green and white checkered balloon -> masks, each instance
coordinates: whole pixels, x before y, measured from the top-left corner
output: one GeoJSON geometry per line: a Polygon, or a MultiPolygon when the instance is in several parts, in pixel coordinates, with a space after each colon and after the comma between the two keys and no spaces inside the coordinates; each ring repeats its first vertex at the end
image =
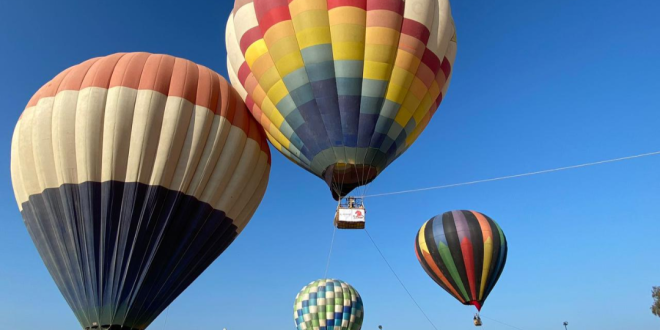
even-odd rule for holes
{"type": "Polygon", "coordinates": [[[364,312],[362,300],[358,292],[350,285],[342,281],[331,279],[322,279],[313,282],[303,288],[296,298],[294,306],[294,320],[298,330],[360,330],[363,322],[364,312]]]}

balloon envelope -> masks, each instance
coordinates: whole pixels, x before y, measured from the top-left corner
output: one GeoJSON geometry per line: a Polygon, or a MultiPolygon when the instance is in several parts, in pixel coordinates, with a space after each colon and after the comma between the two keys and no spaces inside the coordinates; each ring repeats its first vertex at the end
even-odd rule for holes
{"type": "Polygon", "coordinates": [[[227,25],[226,39],[228,54],[228,69],[231,80],[255,117],[264,127],[272,144],[291,160],[326,181],[335,198],[346,195],[356,187],[369,183],[412,144],[428,124],[447,91],[456,52],[455,29],[448,0],[237,0],[227,25]]]}
{"type": "Polygon", "coordinates": [[[479,311],[498,280],[505,266],[507,255],[507,242],[503,232],[497,223],[490,218],[478,212],[470,211],[452,211],[433,218],[424,224],[417,235],[415,247],[418,260],[426,272],[436,283],[462,303],[466,305],[474,305],[479,311]]]}
{"type": "Polygon", "coordinates": [[[227,82],[215,72],[186,60],[164,55],[133,53],[96,58],[67,69],[45,85],[33,96],[18,122],[12,140],[11,171],[15,195],[26,226],[44,262],[60,290],[84,328],[96,326],[113,329],[144,329],[229,246],[250,220],[265,193],[270,169],[270,156],[264,133],[227,82]]]}
{"type": "Polygon", "coordinates": [[[361,297],[355,289],[350,285],[340,280],[328,279],[322,279],[313,282],[303,288],[297,296],[294,305],[294,318],[295,324],[298,330],[318,330],[322,329],[345,330],[360,330],[361,328],[364,316],[364,311],[361,297]]]}

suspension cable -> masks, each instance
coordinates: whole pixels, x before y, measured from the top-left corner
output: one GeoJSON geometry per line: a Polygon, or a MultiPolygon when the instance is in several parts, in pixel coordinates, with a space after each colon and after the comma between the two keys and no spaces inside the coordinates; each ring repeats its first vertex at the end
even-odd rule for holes
{"type": "Polygon", "coordinates": [[[364,230],[378,252],[389,268],[400,284],[420,311],[428,321],[435,330],[439,330],[438,329],[421,307],[412,295],[400,278],[396,273],[393,268],[385,257],[384,255],[369,233],[365,228],[364,230]]]}
{"type": "Polygon", "coordinates": [[[326,267],[323,279],[327,279],[327,274],[329,269],[334,243],[337,227],[333,225],[333,227],[334,227],[332,236],[331,243],[327,260],[326,267]]]}
{"type": "Polygon", "coordinates": [[[562,171],[586,167],[623,161],[646,157],[660,155],[660,151],[653,152],[630,156],[593,162],[551,169],[506,176],[459,183],[415,189],[398,191],[364,196],[364,198],[379,197],[403,194],[425,191],[443,189],[489,182],[505,180],[536,175],[562,171]]]}

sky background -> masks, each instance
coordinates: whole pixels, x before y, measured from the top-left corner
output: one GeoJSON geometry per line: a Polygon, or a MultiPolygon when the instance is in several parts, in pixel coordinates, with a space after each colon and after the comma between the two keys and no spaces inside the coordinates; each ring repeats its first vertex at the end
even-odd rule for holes
{"type": "MultiPolygon", "coordinates": [[[[463,182],[590,162],[660,150],[660,45],[659,0],[614,1],[610,0],[500,1],[484,0],[452,1],[458,36],[458,54],[450,91],[429,126],[413,146],[369,186],[370,194],[463,182]]],[[[487,318],[491,318],[524,329],[563,329],[562,321],[570,321],[569,329],[659,329],[660,319],[650,313],[652,285],[660,285],[659,239],[660,155],[629,161],[543,175],[412,194],[367,199],[369,231],[406,286],[439,329],[472,329],[473,308],[461,305],[429,279],[417,262],[412,243],[419,227],[432,216],[457,208],[481,211],[499,222],[509,241],[508,263],[483,310],[485,329],[514,329],[487,318]]],[[[51,279],[24,226],[13,195],[9,170],[11,137],[15,123],[32,93],[59,72],[89,58],[119,52],[143,51],[175,55],[203,64],[226,76],[224,26],[232,5],[230,0],[50,1],[0,0],[0,222],[0,328],[16,330],[40,329],[65,330],[80,328],[77,321],[51,279]]],[[[324,182],[291,163],[274,150],[270,185],[262,204],[245,231],[223,255],[148,328],[156,330],[187,329],[293,329],[292,306],[296,294],[304,285],[323,276],[332,233],[334,203],[324,182]]],[[[328,276],[350,282],[363,296],[366,313],[363,329],[432,330],[430,326],[387,267],[363,231],[339,231],[328,276]]]]}

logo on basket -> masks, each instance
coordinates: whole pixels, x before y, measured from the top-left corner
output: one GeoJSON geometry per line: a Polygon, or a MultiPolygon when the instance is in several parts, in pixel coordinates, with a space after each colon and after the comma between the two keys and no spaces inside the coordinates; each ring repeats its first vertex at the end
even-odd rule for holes
{"type": "Polygon", "coordinates": [[[360,219],[364,218],[364,215],[362,211],[360,210],[356,210],[354,214],[354,217],[360,219]]]}

